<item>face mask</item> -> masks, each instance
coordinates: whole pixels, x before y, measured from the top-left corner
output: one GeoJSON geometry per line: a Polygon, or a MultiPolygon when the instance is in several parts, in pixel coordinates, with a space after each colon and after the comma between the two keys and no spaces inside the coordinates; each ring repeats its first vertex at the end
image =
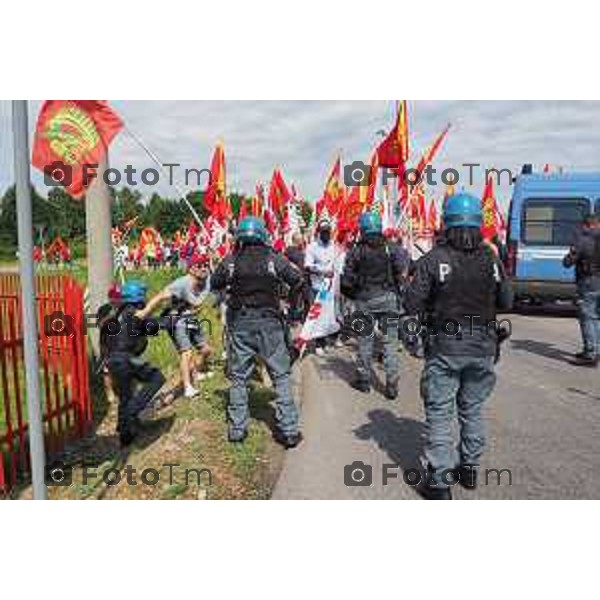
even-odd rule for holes
{"type": "Polygon", "coordinates": [[[329,242],[331,238],[331,232],[328,230],[324,230],[319,233],[319,237],[322,242],[325,243],[329,243],[329,242]]]}

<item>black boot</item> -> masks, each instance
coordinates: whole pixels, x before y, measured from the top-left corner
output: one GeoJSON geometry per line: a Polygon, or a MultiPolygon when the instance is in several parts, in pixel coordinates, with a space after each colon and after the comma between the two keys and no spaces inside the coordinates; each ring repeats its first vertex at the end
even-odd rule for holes
{"type": "Polygon", "coordinates": [[[572,365],[578,366],[593,367],[591,368],[597,367],[600,361],[599,357],[584,353],[580,356],[576,356],[574,360],[570,361],[572,365]]]}
{"type": "Polygon", "coordinates": [[[284,434],[280,431],[276,430],[274,434],[274,439],[286,449],[291,449],[296,447],[303,441],[303,436],[301,432],[298,432],[294,434],[284,434]]]}
{"type": "Polygon", "coordinates": [[[431,465],[427,465],[425,480],[419,490],[424,499],[429,500],[452,500],[452,495],[451,488],[444,486],[433,484],[433,477],[434,471],[431,465]]]}
{"type": "Polygon", "coordinates": [[[425,500],[452,500],[451,488],[447,487],[437,487],[426,484],[421,488],[421,492],[425,500]]]}
{"type": "Polygon", "coordinates": [[[398,381],[387,381],[385,389],[384,394],[387,399],[392,400],[397,399],[398,395],[398,381]]]}
{"type": "Polygon", "coordinates": [[[132,419],[127,422],[119,425],[117,430],[119,434],[119,441],[122,448],[125,448],[131,445],[139,434],[139,427],[136,419],[132,419]]]}
{"type": "Polygon", "coordinates": [[[350,384],[352,388],[357,390],[363,393],[371,393],[371,386],[369,382],[361,378],[357,378],[350,384]]]}
{"type": "Polygon", "coordinates": [[[458,467],[457,472],[458,483],[464,488],[470,490],[474,490],[477,488],[478,478],[478,465],[469,465],[465,464],[458,467]]]}

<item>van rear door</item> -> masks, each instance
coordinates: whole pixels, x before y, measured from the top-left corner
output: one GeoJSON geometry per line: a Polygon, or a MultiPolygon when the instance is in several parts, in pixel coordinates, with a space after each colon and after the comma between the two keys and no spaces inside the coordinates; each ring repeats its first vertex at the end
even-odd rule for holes
{"type": "Polygon", "coordinates": [[[521,237],[517,259],[517,271],[516,275],[519,279],[532,280],[570,282],[574,281],[574,271],[565,269],[562,265],[562,260],[575,238],[576,233],[583,219],[590,213],[590,201],[585,198],[528,198],[524,201],[521,217],[521,237]]]}

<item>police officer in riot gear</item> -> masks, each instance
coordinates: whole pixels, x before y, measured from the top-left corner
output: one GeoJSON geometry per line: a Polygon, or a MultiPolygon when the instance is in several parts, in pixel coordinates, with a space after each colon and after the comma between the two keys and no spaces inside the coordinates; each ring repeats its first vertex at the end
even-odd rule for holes
{"type": "MultiPolygon", "coordinates": [[[[389,399],[397,399],[399,376],[398,356],[396,350],[398,321],[400,308],[400,296],[410,261],[407,253],[400,245],[387,242],[383,235],[380,215],[373,212],[361,215],[359,223],[360,239],[350,250],[346,258],[341,280],[341,293],[353,301],[357,312],[348,319],[365,319],[364,331],[356,331],[358,339],[357,378],[352,384],[354,388],[366,393],[370,392],[372,381],[372,365],[374,338],[373,326],[377,323],[382,335],[384,367],[386,377],[385,396],[389,399]]],[[[350,322],[350,326],[353,330],[357,328],[350,322]]]]}
{"type": "Polygon", "coordinates": [[[498,341],[496,315],[497,309],[508,310],[512,303],[512,293],[501,264],[489,245],[483,242],[480,232],[482,216],[480,199],[462,192],[448,199],[443,213],[444,236],[430,252],[417,261],[414,277],[406,292],[405,303],[407,311],[415,315],[424,315],[428,332],[425,350],[425,363],[421,378],[421,393],[423,398],[428,432],[425,451],[428,462],[428,471],[423,491],[427,499],[451,499],[450,485],[458,482],[468,490],[477,486],[477,471],[485,443],[482,415],[483,404],[492,392],[495,384],[494,362],[498,341]],[[460,434],[457,465],[450,424],[457,409],[460,434]]]}
{"type": "Polygon", "coordinates": [[[583,351],[577,354],[573,363],[577,365],[595,367],[599,364],[600,356],[600,215],[596,214],[586,218],[582,231],[568,253],[563,260],[564,266],[568,268],[575,266],[579,311],[579,319],[583,342],[583,351]]]}
{"type": "Polygon", "coordinates": [[[231,381],[228,409],[230,442],[243,442],[247,435],[249,416],[247,383],[254,369],[256,356],[264,361],[276,393],[276,416],[278,428],[274,438],[286,448],[293,448],[301,442],[302,436],[298,429],[298,412],[291,394],[290,376],[291,370],[290,355],[286,341],[285,325],[280,307],[280,298],[277,291],[283,281],[291,290],[291,294],[298,293],[303,283],[303,274],[283,256],[274,252],[267,243],[267,234],[263,220],[255,217],[245,217],[240,223],[236,232],[236,247],[218,266],[211,279],[211,289],[218,291],[227,291],[227,323],[229,376],[231,381]]]}
{"type": "Polygon", "coordinates": [[[137,417],[149,404],[165,382],[165,378],[159,369],[153,366],[142,357],[148,345],[147,335],[157,335],[159,328],[159,323],[141,320],[135,316],[136,312],[144,307],[146,300],[146,285],[137,281],[129,281],[121,287],[119,301],[113,300],[115,310],[113,314],[104,314],[99,324],[102,350],[115,392],[119,400],[117,429],[121,445],[126,446],[132,443],[139,431],[140,424],[137,417]]]}

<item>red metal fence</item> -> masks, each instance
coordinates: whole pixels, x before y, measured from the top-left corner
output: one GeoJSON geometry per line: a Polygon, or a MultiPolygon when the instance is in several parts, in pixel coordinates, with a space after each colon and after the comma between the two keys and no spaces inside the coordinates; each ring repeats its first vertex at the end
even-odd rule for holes
{"type": "MultiPolygon", "coordinates": [[[[89,385],[87,339],[84,328],[84,292],[74,279],[65,275],[37,276],[37,301],[41,399],[47,453],[59,451],[67,439],[84,435],[92,420],[92,407],[89,385]],[[66,315],[66,335],[48,335],[49,331],[45,323],[53,313],[66,315]]],[[[7,490],[22,476],[29,472],[27,409],[24,375],[22,319],[19,276],[0,273],[0,490],[7,490]]]]}

